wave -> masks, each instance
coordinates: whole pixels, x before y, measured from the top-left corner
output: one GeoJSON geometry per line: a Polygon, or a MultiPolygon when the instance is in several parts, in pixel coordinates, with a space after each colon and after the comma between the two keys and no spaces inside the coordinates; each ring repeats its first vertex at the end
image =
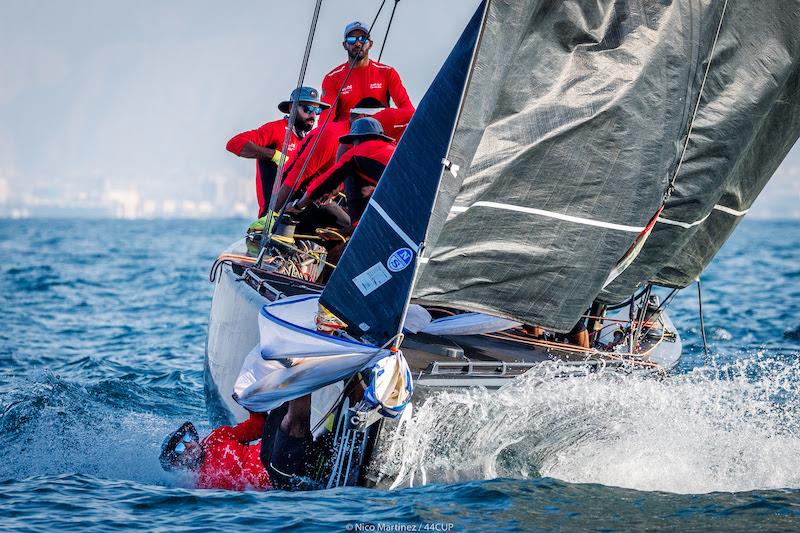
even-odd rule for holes
{"type": "MultiPolygon", "coordinates": [[[[15,383],[15,392],[4,395],[0,411],[0,446],[9,460],[0,462],[0,480],[5,480],[75,473],[111,479],[125,479],[158,484],[181,484],[181,480],[162,471],[157,459],[163,437],[184,421],[188,411],[196,421],[204,422],[203,398],[193,390],[198,386],[172,375],[168,382],[144,386],[131,379],[106,379],[87,384],[71,381],[49,372],[42,372],[31,381],[15,383]]],[[[84,359],[74,366],[92,366],[90,359],[84,359]]]]}
{"type": "Polygon", "coordinates": [[[419,406],[411,420],[397,428],[392,445],[378,458],[383,474],[397,477],[405,484],[502,477],[523,478],[546,476],[572,483],[593,483],[642,490],[688,494],[800,487],[800,473],[796,459],[800,450],[800,363],[758,355],[725,366],[701,368],[660,381],[639,375],[605,372],[555,380],[528,375],[496,391],[478,389],[434,393],[419,406]]]}

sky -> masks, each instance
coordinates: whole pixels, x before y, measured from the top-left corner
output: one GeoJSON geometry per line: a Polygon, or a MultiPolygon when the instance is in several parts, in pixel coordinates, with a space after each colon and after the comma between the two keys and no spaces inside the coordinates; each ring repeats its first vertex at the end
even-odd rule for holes
{"type": "MultiPolygon", "coordinates": [[[[0,201],[28,193],[90,192],[111,182],[121,187],[134,187],[153,198],[196,198],[204,194],[204,182],[215,177],[253,179],[253,162],[230,155],[224,148],[230,136],[282,117],[276,106],[295,87],[314,5],[313,0],[277,1],[142,0],[135,2],[107,0],[36,1],[0,0],[0,155],[0,201]]],[[[478,0],[404,0],[399,3],[382,60],[397,69],[416,105],[477,5],[478,0]]],[[[324,0],[305,83],[319,87],[323,74],[346,59],[341,43],[343,26],[354,19],[370,23],[380,4],[379,0],[324,0]]],[[[796,146],[751,211],[754,217],[800,217],[800,149],[796,146]]],[[[376,42],[371,56],[376,60],[394,1],[388,0],[375,27],[376,42]]]]}

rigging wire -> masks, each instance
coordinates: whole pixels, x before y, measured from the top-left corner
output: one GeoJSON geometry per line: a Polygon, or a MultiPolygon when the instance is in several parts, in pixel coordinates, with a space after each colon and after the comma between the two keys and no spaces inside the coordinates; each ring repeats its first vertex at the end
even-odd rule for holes
{"type": "Polygon", "coordinates": [[[394,4],[389,20],[385,36],[379,54],[378,58],[378,62],[380,62],[382,57],[383,52],[388,39],[389,34],[395,13],[399,0],[394,0],[394,4]]]}
{"type": "Polygon", "coordinates": [[[713,61],[714,54],[725,16],[728,3],[728,0],[725,0],[722,9],[718,26],[710,52],[704,75],[699,89],[698,96],[690,122],[686,138],[677,167],[669,184],[662,205],[670,197],[687,151],[690,138],[693,131],[694,122],[698,112],[711,65],[713,61]]]}
{"type": "MultiPolygon", "coordinates": [[[[271,196],[267,211],[267,215],[271,220],[275,202],[275,196],[277,191],[276,185],[279,189],[281,181],[281,176],[286,160],[286,152],[290,143],[291,137],[295,130],[295,122],[300,93],[300,89],[303,85],[307,69],[308,63],[321,8],[322,0],[316,0],[316,1],[300,71],[297,82],[288,124],[282,147],[282,151],[278,166],[271,196]]],[[[267,223],[262,232],[261,248],[255,265],[257,269],[261,266],[266,249],[271,237],[271,228],[272,224],[267,223]]]]}
{"type": "Polygon", "coordinates": [[[710,364],[710,360],[708,347],[706,334],[704,325],[704,321],[702,303],[702,297],[701,282],[698,276],[697,281],[698,297],[699,311],[700,327],[703,344],[705,363],[706,367],[710,364]]]}
{"type": "MultiPolygon", "coordinates": [[[[303,163],[298,174],[298,178],[293,185],[289,194],[280,209],[276,219],[276,223],[271,225],[277,226],[277,221],[279,221],[283,215],[288,204],[288,201],[296,191],[301,182],[301,179],[316,148],[322,133],[331,119],[332,112],[329,112],[322,124],[318,127],[318,131],[310,148],[308,155],[303,163]]],[[[356,57],[351,60],[344,79],[330,108],[331,111],[335,108],[339,101],[343,90],[350,76],[355,65],[361,58],[356,57]]],[[[283,177],[279,174],[276,178],[276,186],[271,199],[269,214],[273,212],[275,207],[274,203],[277,199],[277,190],[279,190],[283,177]]],[[[382,0],[381,4],[370,26],[370,33],[374,26],[385,4],[386,0],[382,0]]],[[[271,236],[272,229],[268,223],[264,229],[269,228],[268,236],[271,236]]]]}

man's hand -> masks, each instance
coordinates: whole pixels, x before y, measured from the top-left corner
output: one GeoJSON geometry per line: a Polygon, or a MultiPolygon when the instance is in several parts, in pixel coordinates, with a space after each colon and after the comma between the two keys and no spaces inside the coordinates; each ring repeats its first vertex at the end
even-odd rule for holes
{"type": "Polygon", "coordinates": [[[276,165],[280,165],[280,161],[282,156],[284,157],[284,164],[288,164],[289,160],[289,157],[284,155],[283,153],[276,149],[275,148],[274,153],[274,154],[271,158],[271,159],[276,165]]]}
{"type": "Polygon", "coordinates": [[[298,204],[300,203],[296,200],[287,205],[285,209],[285,213],[292,214],[297,214],[301,213],[304,209],[304,207],[300,207],[298,204]]]}

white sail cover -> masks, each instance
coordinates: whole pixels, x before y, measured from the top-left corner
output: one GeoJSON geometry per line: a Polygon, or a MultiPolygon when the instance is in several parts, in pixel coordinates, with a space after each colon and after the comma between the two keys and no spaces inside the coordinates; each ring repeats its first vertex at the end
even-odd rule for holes
{"type": "Polygon", "coordinates": [[[262,412],[271,410],[285,402],[308,394],[320,388],[348,378],[358,371],[393,353],[388,350],[370,345],[318,333],[315,328],[315,318],[318,307],[318,296],[303,296],[289,298],[264,306],[259,317],[260,342],[246,357],[234,387],[234,397],[239,404],[251,411],[262,412]],[[284,364],[288,359],[292,364],[288,367],[284,364]]]}

